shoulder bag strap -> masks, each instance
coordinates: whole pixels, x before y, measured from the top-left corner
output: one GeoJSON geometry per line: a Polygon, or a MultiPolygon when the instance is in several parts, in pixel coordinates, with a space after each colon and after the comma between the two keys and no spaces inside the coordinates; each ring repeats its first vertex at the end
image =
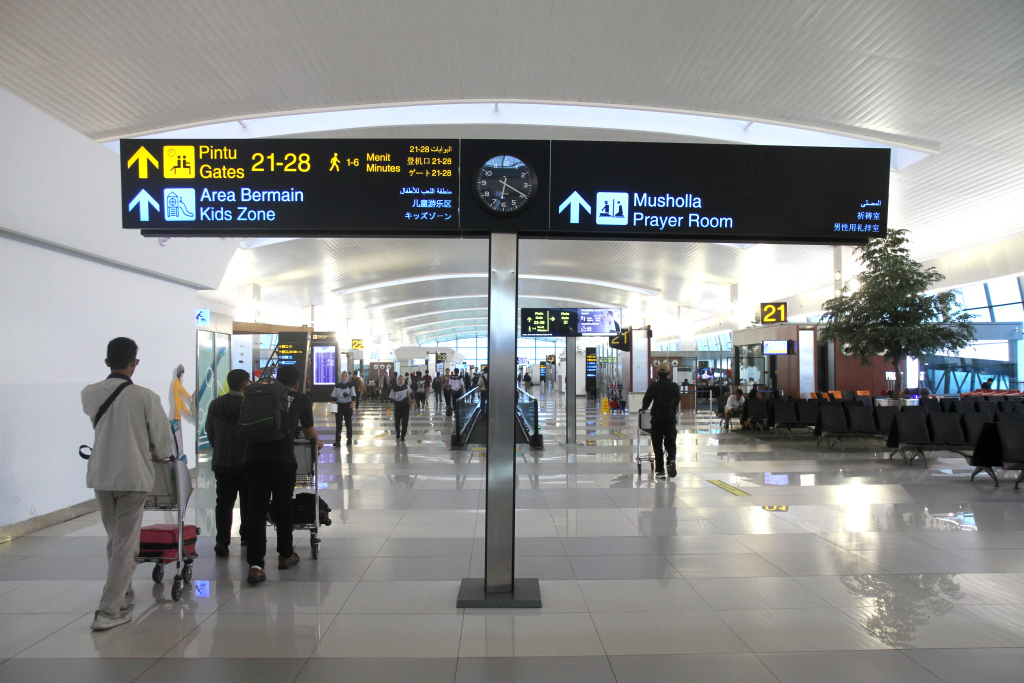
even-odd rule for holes
{"type": "Polygon", "coordinates": [[[94,430],[101,419],[119,395],[127,386],[132,384],[131,380],[128,380],[117,387],[101,406],[93,420],[94,430]]]}

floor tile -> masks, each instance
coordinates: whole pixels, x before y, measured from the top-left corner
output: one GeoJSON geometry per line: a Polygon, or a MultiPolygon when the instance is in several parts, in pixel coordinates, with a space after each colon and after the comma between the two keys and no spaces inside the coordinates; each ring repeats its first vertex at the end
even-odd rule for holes
{"type": "Polygon", "coordinates": [[[920,603],[931,601],[940,604],[933,594],[915,584],[911,575],[907,577],[887,574],[872,574],[874,575],[797,577],[794,579],[833,606],[840,608],[870,606],[887,601],[891,603],[899,602],[920,603]]]}
{"type": "Polygon", "coordinates": [[[468,556],[472,554],[475,540],[468,538],[390,538],[385,542],[376,557],[447,557],[468,556]]]}
{"type": "Polygon", "coordinates": [[[568,558],[578,580],[627,579],[680,578],[679,574],[670,562],[660,555],[635,555],[631,556],[581,556],[568,558]]]}
{"type": "Polygon", "coordinates": [[[0,614],[0,658],[4,659],[13,657],[42,640],[53,634],[82,616],[80,613],[41,614],[0,614]]]}
{"type": "MultiPolygon", "coordinates": [[[[547,580],[541,579],[539,582],[541,591],[542,607],[538,609],[534,608],[521,608],[501,609],[499,614],[545,614],[555,612],[588,612],[587,604],[576,580],[547,580]]],[[[464,614],[494,614],[495,610],[487,608],[466,608],[464,614]]]]}
{"type": "MultiPolygon", "coordinates": [[[[824,680],[836,683],[861,683],[865,681],[890,681],[902,683],[943,683],[943,681],[902,652],[889,650],[805,652],[770,653],[758,654],[759,658],[781,683],[819,683],[824,680]]],[[[973,682],[989,679],[977,678],[973,682]]]]}
{"type": "Polygon", "coordinates": [[[364,576],[373,561],[371,558],[322,558],[314,560],[304,556],[299,564],[284,571],[278,570],[274,564],[269,564],[267,568],[267,582],[280,581],[358,581],[364,576]]]}
{"type": "Polygon", "coordinates": [[[615,678],[607,658],[603,656],[575,656],[571,657],[520,657],[460,658],[455,679],[456,683],[609,683],[615,683],[615,678]]]}
{"type": "Polygon", "coordinates": [[[568,556],[635,555],[655,554],[659,552],[647,538],[641,537],[572,537],[562,539],[562,543],[568,556]]]}
{"type": "Polygon", "coordinates": [[[915,550],[885,551],[864,551],[858,550],[853,552],[869,562],[887,571],[898,574],[929,573],[978,573],[989,571],[981,565],[936,549],[917,549],[915,550]]]}
{"type": "Polygon", "coordinates": [[[751,577],[747,578],[696,578],[688,580],[692,587],[707,603],[713,610],[745,610],[805,608],[828,607],[828,603],[793,578],[785,577],[751,577]]]}
{"type": "Polygon", "coordinates": [[[933,574],[913,575],[901,577],[906,581],[921,587],[950,602],[959,604],[1024,605],[1024,584],[1009,575],[993,573],[982,574],[933,574]]]}
{"type": "Polygon", "coordinates": [[[616,613],[629,612],[681,611],[710,610],[707,602],[693,589],[688,581],[680,579],[628,579],[618,580],[580,581],[579,585],[591,613],[606,612],[616,613]]]}
{"type": "Polygon", "coordinates": [[[301,614],[289,613],[267,614],[217,614],[211,616],[168,653],[168,657],[233,659],[266,658],[283,659],[306,658],[310,656],[324,633],[335,618],[335,614],[301,614]]]}
{"type": "Polygon", "coordinates": [[[684,578],[721,577],[785,576],[785,572],[756,554],[695,554],[691,555],[667,555],[668,560],[684,578]]]}
{"type": "Polygon", "coordinates": [[[904,649],[976,647],[1024,647],[1024,607],[996,605],[955,605],[942,601],[938,604],[926,603],[908,603],[900,601],[894,604],[882,602],[876,606],[852,608],[843,610],[863,628],[891,646],[904,649]]]}
{"type": "Polygon", "coordinates": [[[315,657],[306,661],[294,683],[389,683],[393,682],[440,683],[451,683],[455,680],[457,660],[452,658],[345,658],[315,657]]]}
{"type": "Polygon", "coordinates": [[[362,577],[363,581],[460,581],[470,575],[470,557],[379,557],[374,559],[362,577]]]}
{"type": "Polygon", "coordinates": [[[493,611],[489,614],[466,614],[464,619],[459,650],[459,657],[538,657],[604,655],[605,651],[589,614],[564,613],[530,615],[526,614],[505,614],[493,611]]]}
{"type": "Polygon", "coordinates": [[[949,648],[951,649],[928,649],[907,651],[906,655],[940,677],[946,683],[978,683],[982,681],[989,683],[1018,683],[1021,679],[1021,661],[1024,661],[1024,650],[1008,648],[986,648],[964,649],[949,648]]]}
{"type": "Polygon", "coordinates": [[[355,588],[341,611],[345,614],[354,613],[371,614],[457,614],[456,603],[460,585],[460,581],[362,581],[355,588]]]}
{"type": "Polygon", "coordinates": [[[654,545],[658,552],[667,555],[703,554],[750,554],[754,552],[730,536],[722,535],[708,535],[706,536],[650,536],[648,540],[654,545]]]}
{"type": "Polygon", "coordinates": [[[89,629],[95,615],[91,611],[18,655],[22,658],[159,658],[168,652],[195,630],[210,615],[194,613],[175,615],[164,614],[136,615],[131,623],[101,632],[95,632],[89,629]]]}
{"type": "Polygon", "coordinates": [[[758,555],[791,576],[848,575],[879,573],[886,573],[886,570],[851,552],[837,548],[816,551],[812,553],[792,552],[759,552],[758,555]]]}
{"type": "Polygon", "coordinates": [[[783,652],[884,649],[891,647],[839,610],[834,608],[814,609],[787,609],[723,611],[717,613],[740,639],[754,652],[783,652]]]}
{"type": "Polygon", "coordinates": [[[718,683],[779,683],[776,679],[754,654],[696,654],[685,655],[613,656],[609,658],[617,683],[703,683],[711,681],[718,683]]]}
{"type": "Polygon", "coordinates": [[[458,657],[463,615],[428,614],[340,614],[324,635],[314,654],[315,657],[352,657],[367,658],[458,657]]]}
{"type": "Polygon", "coordinates": [[[11,659],[0,665],[0,679],[7,683],[48,683],[52,681],[67,681],[75,683],[133,683],[141,675],[159,660],[153,659],[11,659]]]}
{"type": "Polygon", "coordinates": [[[208,683],[272,683],[291,682],[299,672],[306,660],[302,658],[260,659],[220,658],[193,659],[164,658],[158,661],[133,683],[163,683],[169,681],[194,681],[208,683]]]}
{"type": "Polygon", "coordinates": [[[244,585],[218,608],[217,614],[295,614],[308,613],[335,614],[340,611],[356,585],[356,582],[296,582],[268,582],[255,586],[244,585]]]}
{"type": "Polygon", "coordinates": [[[750,651],[716,614],[706,611],[690,611],[686,612],[658,612],[596,613],[592,615],[603,645],[608,656],[621,655],[738,653],[750,651]]]}

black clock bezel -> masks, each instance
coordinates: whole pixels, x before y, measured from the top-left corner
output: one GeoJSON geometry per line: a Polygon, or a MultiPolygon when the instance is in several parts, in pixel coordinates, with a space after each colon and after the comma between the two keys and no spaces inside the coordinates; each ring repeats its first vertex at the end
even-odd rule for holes
{"type": "Polygon", "coordinates": [[[478,205],[489,215],[500,218],[507,218],[518,216],[531,207],[539,192],[539,179],[535,167],[527,160],[516,154],[508,152],[498,152],[490,155],[475,168],[472,179],[473,195],[478,205]],[[498,156],[507,156],[515,158],[525,165],[534,179],[533,189],[529,197],[522,206],[511,211],[499,211],[490,207],[480,195],[478,186],[479,174],[487,162],[498,156]]]}

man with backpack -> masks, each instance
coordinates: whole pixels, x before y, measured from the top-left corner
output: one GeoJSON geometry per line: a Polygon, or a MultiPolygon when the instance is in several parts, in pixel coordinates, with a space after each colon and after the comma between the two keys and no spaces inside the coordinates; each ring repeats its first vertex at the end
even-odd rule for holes
{"type": "Polygon", "coordinates": [[[666,463],[669,477],[676,477],[676,418],[680,401],[680,386],[669,378],[670,366],[666,361],[658,365],[658,379],[651,383],[643,398],[642,411],[651,408],[651,439],[655,457],[655,475],[657,479],[666,479],[666,463]]]}
{"type": "Polygon", "coordinates": [[[422,410],[426,404],[427,394],[427,390],[429,386],[429,375],[424,376],[419,372],[417,372],[414,379],[415,397],[419,409],[422,410]]]}
{"type": "Polygon", "coordinates": [[[212,468],[215,477],[216,487],[215,519],[216,525],[216,539],[214,550],[215,556],[224,557],[229,555],[230,536],[234,504],[237,496],[239,501],[240,531],[241,545],[246,544],[248,490],[243,465],[245,442],[237,431],[244,397],[243,391],[250,383],[249,373],[242,369],[233,369],[227,375],[228,393],[213,400],[210,404],[205,428],[209,442],[213,445],[212,468]]]}
{"type": "Polygon", "coordinates": [[[412,392],[405,383],[405,378],[400,373],[397,377],[395,387],[389,392],[389,400],[393,401],[394,409],[394,413],[396,442],[404,442],[408,429],[410,405],[412,401],[412,392]]]}
{"type": "Polygon", "coordinates": [[[438,372],[432,380],[432,386],[435,402],[435,411],[439,411],[442,404],[442,396],[444,380],[438,372]]]}
{"type": "Polygon", "coordinates": [[[247,578],[248,583],[255,584],[265,581],[266,523],[268,508],[272,507],[277,530],[278,569],[289,569],[300,561],[293,547],[292,495],[295,484],[297,464],[294,454],[294,438],[296,429],[301,427],[305,437],[315,444],[318,452],[323,446],[315,428],[310,397],[299,392],[300,370],[292,364],[278,368],[277,379],[251,385],[246,388],[238,430],[246,441],[243,465],[248,486],[249,510],[247,526],[247,560],[250,567],[247,578]]]}
{"type": "Polygon", "coordinates": [[[331,396],[335,399],[337,406],[337,412],[335,416],[336,428],[333,446],[339,448],[342,426],[344,423],[348,445],[352,445],[352,430],[353,400],[358,406],[358,395],[356,387],[349,379],[347,371],[342,371],[340,381],[336,384],[331,396]]]}
{"type": "Polygon", "coordinates": [[[133,384],[131,378],[138,364],[136,343],[128,338],[119,336],[108,343],[105,363],[111,372],[103,381],[85,387],[81,393],[83,410],[91,419],[95,432],[94,446],[88,460],[86,486],[95,490],[103,525],[108,536],[106,582],[91,626],[92,630],[105,630],[130,622],[135,594],[130,583],[136,567],[145,502],[154,485],[154,460],[173,455],[175,445],[169,422],[156,392],[133,384]]]}

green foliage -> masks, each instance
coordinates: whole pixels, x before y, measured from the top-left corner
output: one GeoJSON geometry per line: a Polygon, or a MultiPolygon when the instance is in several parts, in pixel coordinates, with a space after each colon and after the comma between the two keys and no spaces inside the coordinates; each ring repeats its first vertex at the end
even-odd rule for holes
{"type": "Polygon", "coordinates": [[[864,271],[858,276],[859,286],[855,291],[846,283],[841,295],[830,299],[823,304],[824,312],[822,337],[836,340],[845,355],[859,355],[863,364],[869,365],[872,357],[880,354],[897,369],[896,392],[902,391],[902,377],[898,367],[907,356],[918,357],[943,351],[954,353],[967,346],[974,339],[975,331],[970,314],[964,312],[951,291],[928,296],[924,291],[943,280],[943,276],[933,268],[925,269],[910,257],[906,230],[890,229],[885,238],[875,239],[857,249],[864,271]]]}

